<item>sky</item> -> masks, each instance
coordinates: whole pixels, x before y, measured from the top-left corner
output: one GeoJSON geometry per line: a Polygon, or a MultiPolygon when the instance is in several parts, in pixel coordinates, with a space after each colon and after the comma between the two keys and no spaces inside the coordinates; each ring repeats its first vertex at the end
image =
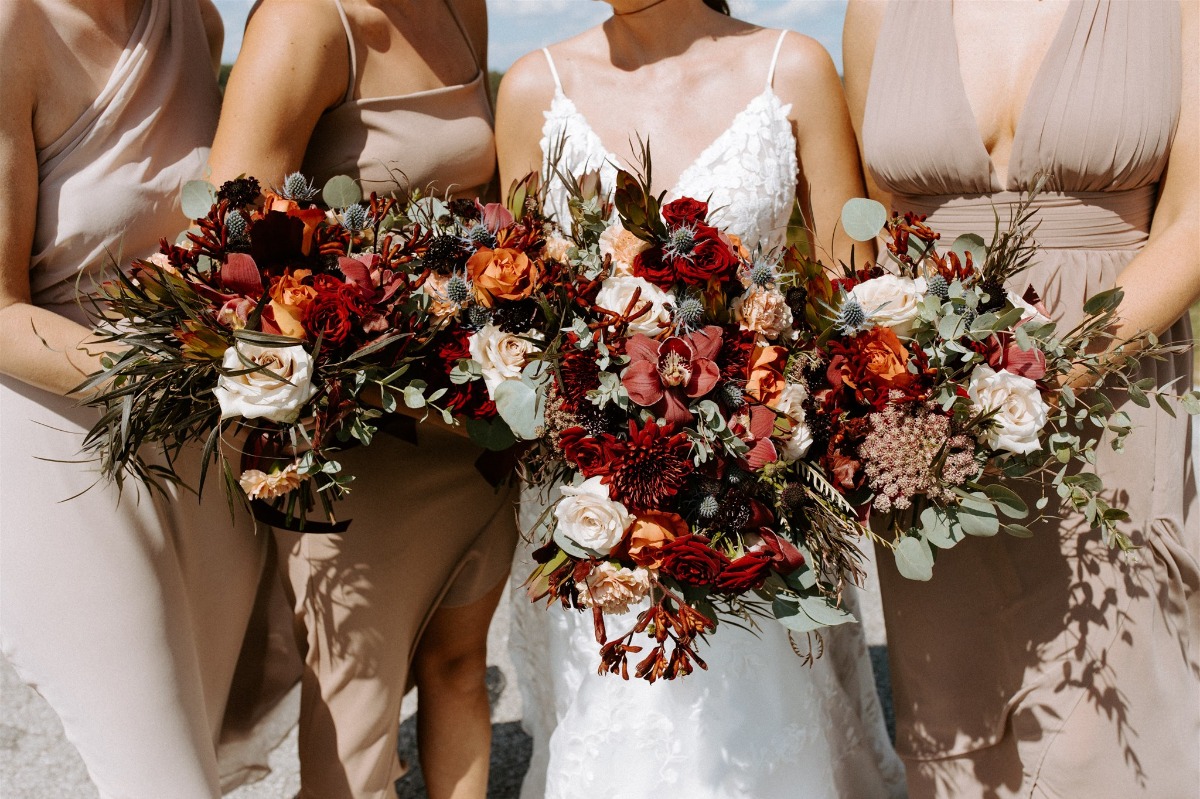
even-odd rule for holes
{"type": "MultiPolygon", "coordinates": [[[[606,19],[610,14],[610,6],[597,0],[487,0],[490,30],[489,57],[491,69],[504,71],[523,54],[571,36],[606,19]]],[[[767,27],[792,29],[813,37],[826,47],[841,71],[841,32],[846,0],[729,0],[734,16],[767,27]]],[[[227,64],[234,60],[241,43],[244,21],[254,0],[214,0],[225,21],[226,33],[223,59],[227,64]]],[[[310,0],[310,2],[326,2],[330,0],[310,0]]]]}

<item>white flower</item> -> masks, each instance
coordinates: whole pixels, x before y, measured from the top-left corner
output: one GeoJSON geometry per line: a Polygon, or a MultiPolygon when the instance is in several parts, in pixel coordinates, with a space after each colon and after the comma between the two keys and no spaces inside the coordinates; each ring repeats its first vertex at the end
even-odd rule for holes
{"type": "Polygon", "coordinates": [[[776,400],[772,403],[772,407],[780,413],[795,418],[803,418],[804,412],[802,406],[808,396],[807,388],[803,384],[795,383],[787,383],[776,400]]]}
{"type": "Polygon", "coordinates": [[[642,240],[627,230],[619,223],[615,223],[606,228],[599,238],[598,244],[601,256],[611,256],[613,275],[632,276],[633,262],[638,254],[650,247],[649,243],[642,240]]]}
{"type": "Polygon", "coordinates": [[[1004,370],[997,372],[985,365],[980,365],[972,372],[967,390],[976,411],[997,411],[992,418],[994,426],[984,434],[985,443],[991,448],[1021,454],[1033,452],[1041,448],[1038,434],[1047,423],[1049,408],[1033,380],[1004,370]]]}
{"type": "Polygon", "coordinates": [[[547,237],[545,245],[545,253],[546,257],[554,261],[565,262],[569,251],[575,245],[572,241],[557,233],[554,233],[547,237]]]}
{"type": "Polygon", "coordinates": [[[604,613],[619,614],[628,612],[631,605],[638,603],[649,593],[650,583],[648,570],[639,566],[631,570],[605,560],[592,570],[586,580],[586,585],[579,586],[580,603],[585,607],[599,606],[604,613]]]}
{"type": "Polygon", "coordinates": [[[619,543],[633,519],[624,505],[611,499],[608,487],[602,483],[602,477],[591,477],[579,486],[565,486],[560,489],[563,497],[555,507],[554,511],[560,533],[579,546],[602,555],[606,554],[619,543]]]}
{"type": "Polygon", "coordinates": [[[806,414],[802,403],[807,399],[808,393],[804,384],[788,383],[774,404],[774,409],[790,419],[790,430],[784,435],[776,436],[782,443],[781,454],[785,461],[798,461],[807,453],[813,442],[811,430],[806,423],[806,414]]]}
{"type": "Polygon", "coordinates": [[[674,302],[674,297],[643,278],[626,276],[613,276],[603,282],[595,301],[597,306],[622,315],[629,306],[635,291],[640,289],[639,302],[634,312],[648,306],[648,310],[629,325],[629,332],[633,334],[640,333],[654,337],[670,326],[670,315],[668,305],[674,302]]]}
{"type": "Polygon", "coordinates": [[[493,324],[488,324],[470,336],[469,347],[472,358],[480,364],[483,378],[490,395],[494,395],[495,390],[503,381],[511,379],[519,379],[529,359],[529,355],[538,351],[537,345],[525,339],[532,338],[542,339],[542,335],[531,329],[521,337],[505,332],[493,324]]]}
{"type": "Polygon", "coordinates": [[[781,454],[784,461],[789,462],[799,461],[806,455],[813,443],[812,432],[806,422],[804,412],[801,410],[800,419],[794,422],[788,437],[784,440],[781,454]]]}
{"type": "Polygon", "coordinates": [[[1021,323],[1029,322],[1031,321],[1038,325],[1047,323],[1051,321],[1034,306],[1012,292],[1008,292],[1008,300],[1014,307],[1022,310],[1023,314],[1021,319],[1021,323]]]}
{"type": "Polygon", "coordinates": [[[874,325],[891,328],[898,336],[906,336],[911,332],[912,324],[918,314],[918,304],[925,294],[926,282],[924,278],[914,280],[888,274],[856,284],[849,293],[858,301],[874,325]]]}
{"type": "Polygon", "coordinates": [[[214,391],[220,405],[223,419],[241,417],[246,419],[263,418],[282,423],[294,422],[304,406],[317,391],[312,382],[313,368],[311,357],[300,345],[281,347],[265,347],[238,341],[237,346],[228,348],[223,355],[222,367],[230,371],[244,371],[252,365],[262,366],[273,374],[257,371],[233,376],[222,374],[214,391]]]}

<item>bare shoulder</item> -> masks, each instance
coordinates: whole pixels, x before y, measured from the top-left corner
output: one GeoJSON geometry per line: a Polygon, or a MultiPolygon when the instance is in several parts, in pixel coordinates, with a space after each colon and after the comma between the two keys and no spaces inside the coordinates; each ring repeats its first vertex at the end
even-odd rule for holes
{"type": "Polygon", "coordinates": [[[555,83],[547,59],[542,51],[538,50],[526,54],[520,58],[507,70],[500,84],[498,96],[498,105],[504,107],[519,107],[527,109],[548,107],[555,93],[555,83]]]}
{"type": "Polygon", "coordinates": [[[309,0],[263,0],[248,20],[241,48],[230,81],[231,92],[238,97],[248,88],[250,102],[262,102],[261,91],[272,91],[292,102],[298,97],[306,104],[328,107],[344,95],[349,72],[346,36],[339,16],[332,3],[314,3],[309,0]]]}
{"type": "Polygon", "coordinates": [[[44,11],[37,2],[0,2],[0,52],[5,53],[4,78],[0,82],[0,107],[10,110],[23,105],[31,107],[37,94],[36,90],[44,71],[43,53],[48,49],[47,33],[52,27],[44,11]]]}
{"type": "Polygon", "coordinates": [[[245,32],[245,43],[262,44],[276,49],[279,56],[299,54],[306,50],[343,43],[345,39],[344,29],[333,3],[315,3],[310,0],[262,0],[250,15],[245,32]]]}
{"type": "Polygon", "coordinates": [[[824,46],[811,37],[789,30],[783,38],[776,66],[774,86],[776,92],[784,101],[800,102],[809,107],[815,99],[841,93],[840,79],[832,58],[824,46]]]}
{"type": "Polygon", "coordinates": [[[845,24],[846,28],[861,26],[877,28],[885,15],[888,0],[849,0],[846,11],[845,24]]]}

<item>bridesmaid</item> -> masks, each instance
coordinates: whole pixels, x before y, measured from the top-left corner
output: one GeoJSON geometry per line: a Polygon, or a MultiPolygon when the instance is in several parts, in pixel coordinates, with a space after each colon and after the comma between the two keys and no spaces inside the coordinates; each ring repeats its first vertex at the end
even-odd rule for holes
{"type": "MultiPolygon", "coordinates": [[[[1170,343],[1190,340],[1186,311],[1200,296],[1197,75],[1200,53],[1195,2],[1093,0],[969,3],[856,2],[848,8],[844,40],[847,89],[867,168],[879,195],[895,208],[923,212],[948,242],[961,232],[992,230],[994,206],[1003,220],[1039,169],[1051,172],[1057,191],[1037,198],[1041,251],[1028,279],[1059,319],[1072,324],[1089,294],[1118,284],[1125,291],[1122,332],[1152,331],[1170,343]]],[[[932,583],[906,582],[887,564],[880,566],[898,725],[897,747],[907,762],[911,797],[1144,797],[1183,799],[1200,795],[1200,524],[1189,422],[1125,402],[1135,430],[1123,454],[1101,451],[1097,467],[1110,491],[1109,501],[1131,515],[1124,529],[1140,546],[1133,558],[1110,551],[1077,513],[1039,526],[1033,540],[981,539],[942,553],[932,583]]],[[[1162,388],[1177,391],[1194,383],[1189,353],[1141,367],[1162,388]]]]}
{"type": "Polygon", "coordinates": [[[0,3],[0,50],[6,57],[0,96],[0,225],[5,234],[0,253],[0,428],[4,443],[0,464],[0,600],[3,653],[56,711],[102,797],[214,799],[223,788],[215,748],[264,553],[248,523],[234,526],[219,491],[200,504],[173,490],[167,498],[130,486],[122,497],[95,470],[78,463],[81,439],[96,417],[69,392],[100,365],[79,297],[100,267],[157,251],[157,239],[187,226],[177,201],[183,182],[201,176],[220,104],[215,74],[222,35],[217,13],[207,0],[40,0],[0,3]]]}
{"type": "MultiPolygon", "coordinates": [[[[346,453],[343,461],[357,478],[342,513],[354,523],[345,535],[300,535],[278,532],[304,665],[300,748],[302,797],[394,797],[394,781],[404,773],[396,751],[401,701],[411,680],[419,689],[418,741],[424,776],[432,799],[482,797],[486,794],[491,726],[485,679],[487,629],[503,587],[516,536],[510,493],[493,489],[473,467],[480,451],[463,438],[421,427],[417,445],[381,434],[369,448],[346,453]]],[[[495,159],[485,66],[486,16],[484,0],[431,0],[421,3],[356,0],[264,0],[252,16],[229,84],[211,158],[217,181],[248,173],[273,186],[299,168],[320,186],[330,177],[346,173],[379,194],[403,194],[410,186],[465,197],[477,196],[493,178],[495,159]]]]}

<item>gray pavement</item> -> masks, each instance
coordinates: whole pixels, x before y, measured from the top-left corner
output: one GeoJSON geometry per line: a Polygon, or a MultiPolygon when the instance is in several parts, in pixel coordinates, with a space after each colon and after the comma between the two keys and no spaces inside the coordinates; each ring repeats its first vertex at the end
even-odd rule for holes
{"type": "MultiPolygon", "coordinates": [[[[97,795],[77,754],[65,738],[57,717],[41,697],[21,683],[8,661],[0,657],[0,795],[6,799],[44,799],[61,797],[91,799],[97,795]]],[[[492,667],[488,675],[493,692],[493,754],[489,799],[516,799],[532,746],[520,726],[520,699],[506,645],[510,618],[508,597],[504,599],[488,636],[492,667]]],[[[287,799],[294,796],[299,787],[295,721],[297,699],[295,695],[275,723],[292,729],[270,756],[271,773],[261,780],[227,793],[228,799],[287,799]]],[[[871,561],[871,580],[862,595],[863,623],[882,692],[887,695],[886,662],[882,619],[871,561]]],[[[426,795],[416,755],[415,728],[416,694],[410,694],[403,707],[400,741],[401,754],[414,768],[398,784],[400,799],[418,799],[426,795]]],[[[885,708],[890,717],[890,701],[885,708]]]]}

